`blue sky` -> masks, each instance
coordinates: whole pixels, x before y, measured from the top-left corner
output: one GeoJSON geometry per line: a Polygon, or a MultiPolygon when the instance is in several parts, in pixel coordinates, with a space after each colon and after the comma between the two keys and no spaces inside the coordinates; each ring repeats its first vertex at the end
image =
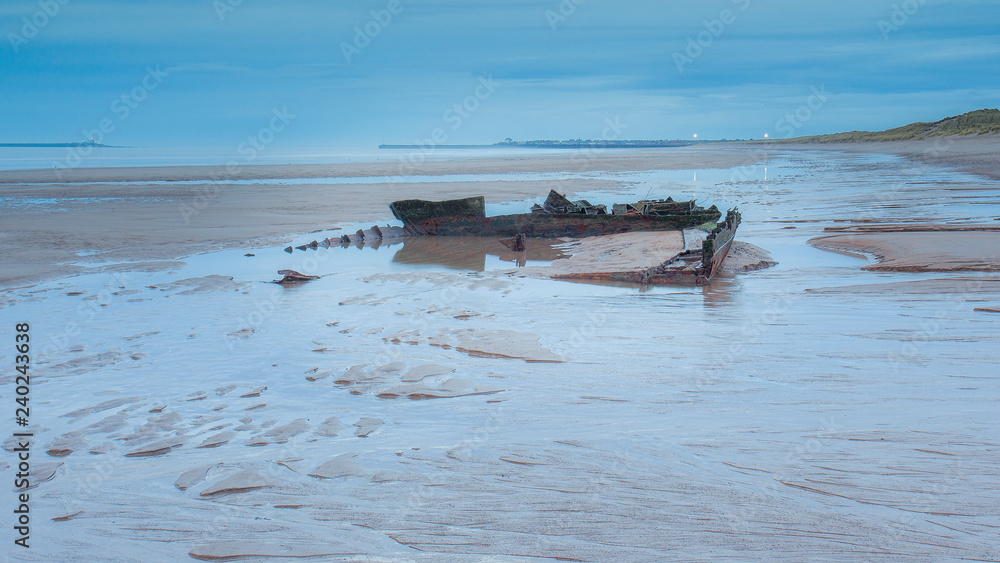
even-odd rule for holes
{"type": "Polygon", "coordinates": [[[353,2],[250,0],[173,0],[169,2],[93,0],[5,0],[0,6],[0,142],[82,141],[85,132],[107,125],[106,144],[154,147],[231,147],[277,123],[273,144],[288,148],[367,148],[383,142],[491,143],[501,139],[636,138],[644,139],[781,137],[859,129],[881,129],[1000,105],[1000,1],[843,0],[831,3],[782,0],[713,0],[681,2],[665,0],[371,0],[353,2]],[[356,29],[377,32],[359,38],[356,29]],[[287,118],[275,123],[276,110],[287,118]]]}

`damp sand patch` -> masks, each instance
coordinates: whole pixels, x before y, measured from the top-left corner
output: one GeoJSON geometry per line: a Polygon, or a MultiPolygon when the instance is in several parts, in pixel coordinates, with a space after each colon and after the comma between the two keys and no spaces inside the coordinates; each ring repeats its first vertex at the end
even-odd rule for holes
{"type": "Polygon", "coordinates": [[[1000,227],[976,225],[864,225],[845,228],[826,229],[838,233],[810,239],[809,244],[820,249],[854,255],[874,255],[878,262],[861,268],[870,271],[916,272],[959,272],[978,271],[995,272],[1000,270],[1000,227]]]}
{"type": "Polygon", "coordinates": [[[558,363],[568,361],[564,358],[540,344],[541,337],[537,334],[507,330],[442,329],[435,332],[413,330],[405,331],[383,338],[387,342],[398,344],[426,344],[446,349],[453,349],[474,357],[512,359],[534,362],[547,362],[558,363]]]}

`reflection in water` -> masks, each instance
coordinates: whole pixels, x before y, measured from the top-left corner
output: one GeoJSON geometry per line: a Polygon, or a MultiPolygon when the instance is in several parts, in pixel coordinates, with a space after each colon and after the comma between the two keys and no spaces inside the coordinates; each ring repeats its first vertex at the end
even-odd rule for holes
{"type": "Polygon", "coordinates": [[[394,263],[417,265],[436,265],[454,269],[482,272],[487,270],[487,256],[496,256],[500,261],[512,263],[519,267],[524,267],[529,262],[548,262],[569,256],[553,246],[560,242],[544,239],[529,239],[526,252],[513,252],[506,248],[496,237],[441,237],[427,236],[425,237],[411,237],[404,240],[403,247],[396,252],[393,258],[394,263]]]}
{"type": "Polygon", "coordinates": [[[634,290],[641,294],[658,294],[666,292],[675,293],[679,292],[696,294],[700,293],[704,296],[703,304],[707,306],[715,306],[732,303],[736,294],[741,288],[739,281],[731,275],[721,275],[713,278],[709,283],[702,285],[696,285],[688,283],[657,285],[646,285],[620,281],[585,279],[558,280],[562,282],[578,285],[585,285],[624,288],[634,290]]]}
{"type": "MultiPolygon", "coordinates": [[[[378,239],[331,245],[330,251],[352,250],[353,261],[346,262],[343,257],[336,259],[340,268],[367,266],[387,271],[389,260],[393,265],[442,267],[447,269],[471,272],[501,271],[530,266],[547,266],[556,260],[568,258],[572,255],[559,247],[565,242],[557,239],[531,238],[527,240],[527,251],[513,252],[494,237],[414,236],[402,238],[378,239]],[[382,248],[389,252],[373,252],[382,248]]],[[[722,272],[705,285],[697,286],[686,283],[662,286],[662,290],[702,293],[706,305],[721,305],[731,303],[742,287],[735,275],[722,272]]],[[[618,281],[581,279],[560,281],[568,284],[614,287],[636,290],[640,293],[655,292],[657,286],[618,281]]],[[[543,270],[532,273],[545,279],[548,275],[543,270]]]]}
{"type": "Polygon", "coordinates": [[[704,304],[708,306],[716,306],[726,304],[733,302],[734,296],[740,289],[740,283],[734,275],[719,274],[711,279],[709,283],[700,287],[704,296],[704,304]]]}
{"type": "Polygon", "coordinates": [[[352,242],[343,242],[338,245],[342,248],[350,248],[378,250],[382,246],[390,247],[402,243],[402,239],[390,239],[388,240],[375,238],[377,239],[363,240],[359,240],[352,242]]]}

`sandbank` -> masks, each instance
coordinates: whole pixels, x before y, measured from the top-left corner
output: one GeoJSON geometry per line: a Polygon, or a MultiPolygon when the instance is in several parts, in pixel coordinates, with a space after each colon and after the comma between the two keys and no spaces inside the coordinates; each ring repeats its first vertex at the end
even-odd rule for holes
{"type": "Polygon", "coordinates": [[[890,225],[880,226],[866,225],[847,230],[841,229],[842,233],[814,238],[807,241],[814,247],[838,252],[874,255],[879,261],[862,268],[871,271],[925,272],[1000,271],[1000,226],[974,225],[965,226],[951,225],[890,225]]]}

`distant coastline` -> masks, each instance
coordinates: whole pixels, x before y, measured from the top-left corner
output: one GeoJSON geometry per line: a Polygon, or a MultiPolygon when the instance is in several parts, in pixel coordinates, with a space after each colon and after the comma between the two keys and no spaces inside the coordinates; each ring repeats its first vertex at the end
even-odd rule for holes
{"type": "Polygon", "coordinates": [[[715,140],[584,140],[580,139],[560,141],[550,140],[518,141],[509,139],[493,144],[471,145],[431,145],[409,144],[385,144],[379,145],[379,149],[481,149],[504,148],[578,149],[585,148],[665,148],[690,146],[696,144],[727,142],[739,142],[744,140],[731,140],[727,139],[715,140]]]}
{"type": "Polygon", "coordinates": [[[968,112],[962,115],[947,117],[935,122],[916,122],[904,126],[877,132],[857,131],[779,139],[742,139],[728,139],[704,140],[700,139],[676,140],[593,140],[589,139],[516,141],[510,138],[488,145],[385,144],[379,145],[379,149],[407,149],[411,150],[446,149],[536,148],[555,149],[669,148],[714,143],[788,144],[793,143],[815,144],[838,143],[862,143],[917,140],[945,136],[972,136],[1000,134],[1000,109],[988,108],[968,112]]]}
{"type": "Polygon", "coordinates": [[[97,143],[90,141],[86,142],[60,143],[0,143],[0,148],[68,148],[85,147],[108,148],[124,148],[97,143]]]}

